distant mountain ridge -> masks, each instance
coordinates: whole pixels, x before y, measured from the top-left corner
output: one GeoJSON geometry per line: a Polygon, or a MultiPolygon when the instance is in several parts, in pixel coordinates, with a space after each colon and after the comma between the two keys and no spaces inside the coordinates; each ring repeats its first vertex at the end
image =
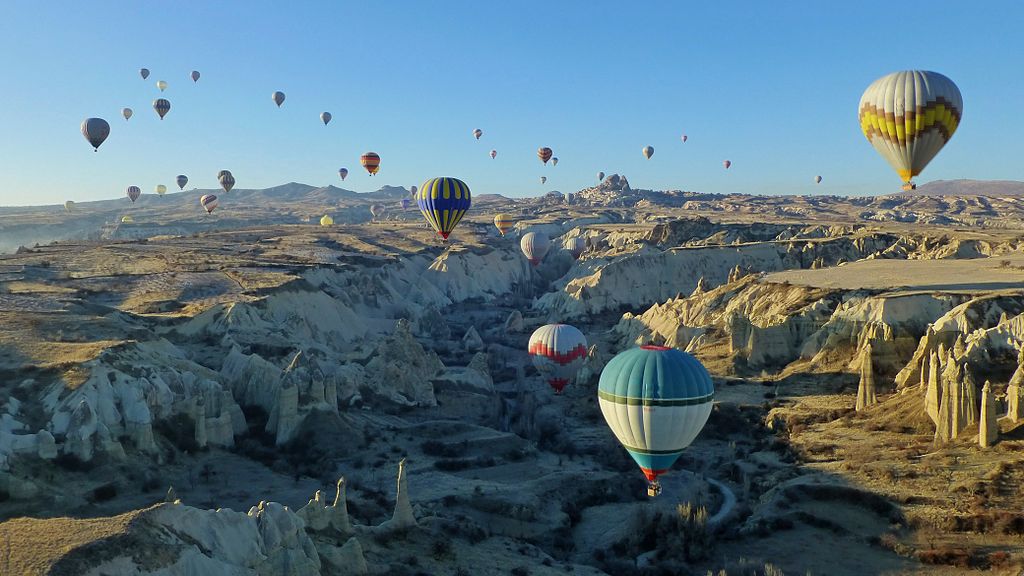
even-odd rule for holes
{"type": "Polygon", "coordinates": [[[981,180],[959,179],[957,180],[937,180],[921,185],[915,190],[901,193],[907,195],[942,196],[985,196],[994,197],[1024,195],[1024,182],[1008,180],[981,180]]]}

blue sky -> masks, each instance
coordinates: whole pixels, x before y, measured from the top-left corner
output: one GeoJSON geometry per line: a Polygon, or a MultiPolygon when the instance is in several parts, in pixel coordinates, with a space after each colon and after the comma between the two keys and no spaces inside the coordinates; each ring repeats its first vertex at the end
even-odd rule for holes
{"type": "Polygon", "coordinates": [[[257,0],[174,2],[8,0],[0,24],[0,66],[6,79],[0,119],[8,137],[0,141],[0,204],[39,204],[118,197],[131,184],[150,194],[160,182],[175,190],[174,176],[184,172],[197,187],[215,188],[217,170],[231,169],[240,188],[261,188],[292,181],[370,191],[385,184],[407,186],[441,174],[463,178],[476,194],[536,195],[554,189],[570,192],[594,183],[596,171],[625,173],[635,187],[712,192],[874,194],[897,192],[900,181],[860,134],[855,111],[861,93],[874,78],[899,69],[919,68],[939,71],[956,81],[965,99],[962,127],[917,181],[957,178],[1024,180],[1019,105],[1024,96],[1024,6],[1017,2],[828,2],[823,1],[729,2],[554,0],[547,2],[448,1],[268,2],[257,0]],[[108,119],[113,133],[96,154],[81,136],[78,125],[89,115],[108,119]],[[381,173],[371,179],[358,165],[359,154],[369,149],[382,155],[381,173]],[[551,146],[561,163],[543,167],[534,155],[538,146],[551,146]],[[160,95],[172,101],[172,110],[161,123],[150,105],[160,95]],[[288,96],[279,110],[270,99],[276,89],[288,96]],[[326,109],[335,119],[325,128],[317,116],[326,109]],[[639,152],[647,144],[657,149],[649,162],[639,152]],[[119,113],[127,105],[136,113],[127,123],[119,113]],[[342,165],[352,172],[343,184],[336,174],[342,165]],[[193,68],[203,73],[198,85],[187,78],[193,68]],[[159,78],[170,83],[164,94],[154,86],[159,78]],[[146,82],[137,73],[141,66],[153,71],[146,82]],[[470,133],[477,126],[485,131],[479,142],[470,133]]]}

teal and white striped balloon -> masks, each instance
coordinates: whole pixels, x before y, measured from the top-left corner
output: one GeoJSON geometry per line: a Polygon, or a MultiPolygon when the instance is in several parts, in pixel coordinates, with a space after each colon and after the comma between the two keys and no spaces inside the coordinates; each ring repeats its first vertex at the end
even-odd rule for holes
{"type": "Polygon", "coordinates": [[[660,491],[656,477],[668,471],[684,449],[690,445],[704,426],[712,410],[714,390],[710,376],[702,364],[692,356],[677,349],[646,345],[624,351],[607,363],[600,376],[598,395],[600,408],[611,430],[641,468],[653,488],[648,492],[653,495],[660,491]]]}

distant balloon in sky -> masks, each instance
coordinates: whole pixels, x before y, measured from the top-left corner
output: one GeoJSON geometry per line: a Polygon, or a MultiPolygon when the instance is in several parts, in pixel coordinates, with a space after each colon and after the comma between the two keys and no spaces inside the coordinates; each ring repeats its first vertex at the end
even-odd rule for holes
{"type": "Polygon", "coordinates": [[[67,200],[66,202],[65,200],[64,206],[65,210],[69,213],[71,212],[73,208],[75,203],[71,200],[67,200]]]}
{"type": "Polygon", "coordinates": [[[98,151],[98,147],[106,140],[110,132],[110,126],[103,118],[86,118],[81,125],[81,131],[83,135],[94,148],[94,151],[98,151]]]}
{"type": "Polygon", "coordinates": [[[361,156],[360,161],[361,164],[371,176],[376,174],[379,170],[379,167],[381,160],[380,156],[374,152],[366,152],[361,156]]]}
{"type": "Polygon", "coordinates": [[[681,141],[684,143],[687,142],[688,138],[689,137],[685,134],[684,133],[681,137],[681,141]]]}
{"type": "Polygon", "coordinates": [[[279,108],[285,100],[285,94],[280,91],[275,91],[272,95],[272,99],[276,104],[279,108]]]}
{"type": "Polygon", "coordinates": [[[478,140],[480,139],[483,133],[484,132],[480,129],[478,128],[473,131],[473,133],[474,137],[478,140]]]}
{"type": "Polygon", "coordinates": [[[161,196],[167,193],[167,189],[166,185],[160,184],[155,187],[155,192],[159,195],[161,196]]]}
{"type": "Polygon", "coordinates": [[[541,184],[545,184],[547,180],[546,176],[541,176],[540,178],[540,182],[541,184]]]}
{"type": "Polygon", "coordinates": [[[378,219],[385,214],[385,206],[381,204],[372,204],[369,209],[372,216],[376,221],[378,219]]]}
{"type": "Polygon", "coordinates": [[[212,213],[219,203],[217,195],[209,194],[201,196],[199,201],[201,205],[206,211],[208,214],[212,213]]]}
{"type": "Polygon", "coordinates": [[[333,218],[329,215],[325,214],[320,220],[320,224],[322,227],[326,227],[333,226],[334,222],[333,218]]]}
{"type": "Polygon", "coordinates": [[[341,179],[342,179],[343,182],[347,176],[349,172],[347,168],[340,168],[338,172],[341,179]]]}
{"type": "Polygon", "coordinates": [[[529,232],[521,238],[520,244],[522,251],[532,266],[538,266],[550,249],[550,240],[546,234],[534,232],[529,232]]]}
{"type": "Polygon", "coordinates": [[[195,70],[194,69],[191,73],[191,78],[194,82],[198,82],[198,81],[200,77],[200,72],[195,70]]]}
{"type": "Polygon", "coordinates": [[[417,203],[422,215],[427,222],[445,241],[471,207],[471,191],[466,183],[456,178],[448,177],[437,177],[424,182],[417,193],[417,203]]]}
{"type": "Polygon", "coordinates": [[[551,158],[553,154],[552,149],[547,147],[542,147],[538,149],[537,154],[538,158],[546,165],[551,158]]]}
{"type": "Polygon", "coordinates": [[[961,93],[952,80],[936,72],[916,70],[907,70],[886,75],[874,81],[863,93],[858,108],[858,115],[862,132],[879,154],[892,166],[904,183],[904,189],[914,189],[912,178],[918,175],[947,143],[958,128],[962,116],[963,104],[961,93]]]}
{"type": "Polygon", "coordinates": [[[402,211],[406,210],[411,206],[411,202],[413,202],[408,198],[402,198],[400,201],[400,207],[402,211]]]}
{"type": "Polygon", "coordinates": [[[128,186],[126,190],[126,194],[133,203],[140,197],[141,193],[141,189],[137,186],[128,186]]]}
{"type": "Polygon", "coordinates": [[[180,190],[183,190],[188,181],[188,177],[184,175],[178,175],[176,178],[176,182],[179,187],[180,190]]]}
{"type": "Polygon", "coordinates": [[[154,100],[153,105],[154,110],[156,111],[162,120],[169,111],[171,107],[170,102],[165,99],[162,98],[154,100]]]}
{"type": "Polygon", "coordinates": [[[131,118],[133,114],[133,110],[130,108],[126,107],[122,109],[122,114],[126,121],[130,119],[131,118]]]}
{"type": "Polygon", "coordinates": [[[730,160],[726,160],[722,162],[724,169],[728,169],[730,168],[732,164],[730,160]]]}
{"type": "Polygon", "coordinates": [[[503,213],[495,214],[494,220],[494,224],[503,238],[506,232],[514,227],[515,223],[515,219],[509,214],[503,213]]]}
{"type": "Polygon", "coordinates": [[[642,150],[642,154],[643,154],[645,158],[649,160],[653,155],[654,153],[654,148],[651,146],[645,146],[642,150]]]}
{"type": "Polygon", "coordinates": [[[325,112],[320,113],[320,118],[325,126],[330,122],[332,118],[332,114],[329,112],[325,112]]]}
{"type": "Polygon", "coordinates": [[[497,151],[493,149],[492,149],[489,154],[492,159],[496,158],[497,154],[497,151]]]}
{"type": "Polygon", "coordinates": [[[415,199],[418,188],[415,184],[410,187],[410,197],[415,199]]]}
{"type": "Polygon", "coordinates": [[[229,172],[219,178],[219,181],[223,190],[227,193],[231,191],[231,190],[235,184],[235,180],[232,174],[229,172]]]}
{"type": "Polygon", "coordinates": [[[156,85],[161,92],[165,91],[168,85],[166,81],[160,80],[156,82],[156,85]]]}
{"type": "Polygon", "coordinates": [[[226,175],[230,175],[232,173],[228,170],[220,170],[217,175],[217,177],[218,181],[226,175]]]}
{"type": "Polygon", "coordinates": [[[552,157],[551,160],[553,166],[557,166],[558,162],[558,158],[556,157],[552,157]]]}
{"type": "Polygon", "coordinates": [[[150,72],[147,68],[141,68],[139,72],[143,80],[145,80],[149,78],[150,72]]]}
{"type": "Polygon", "coordinates": [[[599,182],[602,182],[603,181],[605,177],[605,173],[603,171],[599,171],[597,174],[597,178],[599,182]]]}
{"type": "Polygon", "coordinates": [[[534,365],[551,387],[560,394],[564,388],[575,376],[586,360],[588,352],[586,338],[577,328],[564,324],[551,324],[539,327],[531,336],[528,343],[528,351],[534,365]]]}
{"type": "Polygon", "coordinates": [[[822,178],[819,174],[818,176],[815,176],[814,180],[816,184],[820,184],[821,180],[822,182],[822,178]]]}

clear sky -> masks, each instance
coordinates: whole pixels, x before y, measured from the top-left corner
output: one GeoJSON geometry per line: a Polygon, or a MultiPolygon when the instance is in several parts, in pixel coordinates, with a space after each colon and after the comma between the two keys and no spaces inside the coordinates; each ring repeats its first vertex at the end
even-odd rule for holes
{"type": "Polygon", "coordinates": [[[7,137],[0,141],[0,204],[39,204],[118,197],[132,184],[148,193],[184,172],[197,187],[215,188],[218,169],[231,169],[240,188],[262,188],[292,181],[370,191],[385,185],[408,186],[441,174],[463,178],[476,194],[536,195],[554,189],[569,192],[594,184],[597,171],[625,173],[634,187],[712,192],[870,194],[898,192],[900,181],[860,133],[855,111],[862,91],[878,76],[905,68],[931,69],[953,78],[964,96],[964,116],[957,134],[917,181],[958,178],[1024,180],[1024,116],[1019,113],[1024,90],[1024,4],[1017,1],[754,1],[734,2],[567,0],[540,2],[481,0],[320,1],[204,0],[173,2],[81,0],[5,0],[0,18],[0,66],[5,80],[0,115],[7,137]],[[113,126],[110,138],[95,154],[78,131],[82,119],[103,116],[113,126]],[[381,173],[371,179],[358,165],[359,154],[370,149],[382,155],[381,173]],[[552,147],[560,165],[543,167],[534,154],[539,146],[552,147]],[[160,95],[170,100],[173,108],[162,123],[150,105],[160,95]],[[270,99],[276,89],[288,96],[279,110],[270,99]],[[325,128],[317,116],[326,109],[335,119],[325,128]],[[657,150],[649,162],[640,153],[646,144],[657,150]],[[127,123],[119,113],[126,105],[136,112],[127,123]],[[343,184],[336,173],[343,165],[352,172],[343,184]],[[170,84],[162,95],[154,84],[161,78],[170,84]],[[203,74],[197,85],[188,78],[194,68],[203,74]],[[153,71],[148,81],[138,76],[141,66],[153,71]],[[485,132],[479,142],[470,133],[477,126],[485,132]]]}

